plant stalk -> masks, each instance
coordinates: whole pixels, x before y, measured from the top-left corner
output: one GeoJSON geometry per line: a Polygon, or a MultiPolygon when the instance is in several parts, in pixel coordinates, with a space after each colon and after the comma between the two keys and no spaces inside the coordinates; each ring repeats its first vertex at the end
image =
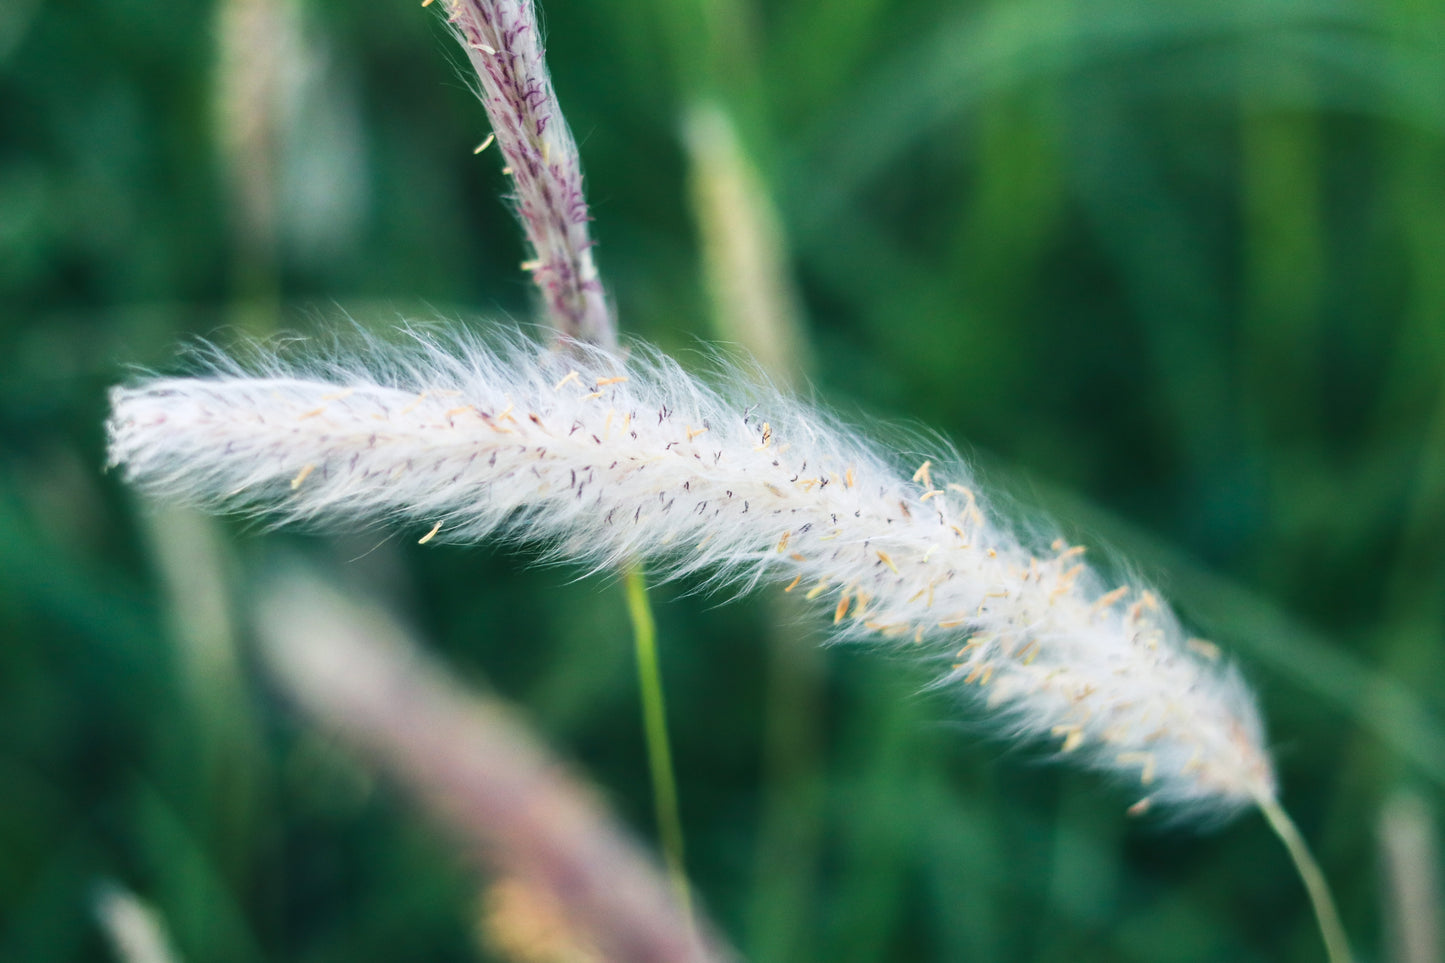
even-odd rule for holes
{"type": "Polygon", "coordinates": [[[1330,963],[1354,963],[1350,947],[1326,878],[1297,827],[1276,799],[1265,797],[1258,800],[1259,807],[1271,828],[1283,843],[1304,884],[1313,908],[1330,963]]]}
{"type": "Polygon", "coordinates": [[[628,609],[633,628],[644,729],[659,837],[667,869],[678,899],[685,911],[691,914],[691,898],[684,865],[684,841],[666,717],[664,692],[657,652],[656,631],[643,570],[640,563],[627,566],[624,574],[628,609]]]}

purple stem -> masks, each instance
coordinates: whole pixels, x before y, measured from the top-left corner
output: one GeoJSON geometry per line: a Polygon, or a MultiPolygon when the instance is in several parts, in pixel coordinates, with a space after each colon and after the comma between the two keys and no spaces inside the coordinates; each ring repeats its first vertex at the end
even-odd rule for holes
{"type": "Polygon", "coordinates": [[[552,322],[565,337],[610,348],[616,346],[616,325],[592,257],[588,213],[577,146],[562,115],[546,66],[533,0],[448,0],[449,19],[475,69],[481,85],[480,95],[515,185],[514,200],[534,256],[524,264],[541,291],[552,322]]]}

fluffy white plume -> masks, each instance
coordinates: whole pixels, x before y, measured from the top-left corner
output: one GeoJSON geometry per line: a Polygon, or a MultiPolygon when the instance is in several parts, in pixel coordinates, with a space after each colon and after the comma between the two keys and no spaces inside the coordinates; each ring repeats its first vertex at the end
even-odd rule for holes
{"type": "Polygon", "coordinates": [[[900,467],[817,410],[765,390],[708,388],[663,356],[637,347],[625,359],[596,348],[557,352],[523,339],[501,349],[420,341],[417,350],[368,362],[218,364],[202,377],[155,378],[113,391],[109,457],[130,479],[157,497],[261,513],[281,521],[348,522],[385,519],[414,524],[424,538],[474,541],[498,532],[551,545],[558,556],[605,564],[640,557],[747,586],[769,576],[826,608],[841,634],[898,640],[950,665],[943,682],[970,689],[1007,734],[1051,741],[1065,754],[1143,785],[1142,802],[1220,811],[1275,797],[1274,780],[1251,693],[1211,643],[1186,638],[1169,607],[1145,587],[1105,584],[1084,559],[1084,549],[1059,540],[1033,546],[991,515],[961,464],[900,467]]]}

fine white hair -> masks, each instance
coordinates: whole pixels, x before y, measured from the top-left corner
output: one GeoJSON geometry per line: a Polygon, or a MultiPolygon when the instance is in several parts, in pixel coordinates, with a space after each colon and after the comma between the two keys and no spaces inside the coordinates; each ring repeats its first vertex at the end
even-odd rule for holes
{"type": "Polygon", "coordinates": [[[264,351],[242,364],[213,351],[198,376],[149,377],[111,392],[109,461],[153,497],[256,513],[277,522],[346,523],[368,520],[415,526],[423,540],[475,541],[497,536],[543,544],[556,556],[603,566],[644,558],[673,576],[694,573],[745,589],[772,578],[828,611],[839,637],[893,639],[946,666],[938,684],[972,692],[982,714],[1008,737],[1051,741],[1062,754],[1142,787],[1139,806],[1222,813],[1275,797],[1274,779],[1252,694],[1213,644],[1187,636],[1169,607],[1145,585],[1107,583],[1084,558],[1084,548],[1022,531],[996,517],[957,458],[904,466],[816,407],[756,385],[723,365],[706,384],[654,349],[632,343],[625,355],[572,343],[553,349],[519,334],[499,345],[414,333],[406,348],[371,345],[359,355],[288,360],[264,351]]]}

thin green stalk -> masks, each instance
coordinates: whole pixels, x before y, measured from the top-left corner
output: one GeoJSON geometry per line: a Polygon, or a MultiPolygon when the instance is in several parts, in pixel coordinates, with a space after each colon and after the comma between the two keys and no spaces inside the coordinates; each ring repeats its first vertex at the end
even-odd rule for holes
{"type": "Polygon", "coordinates": [[[691,897],[684,866],[684,841],[678,803],[677,789],[669,745],[663,687],[657,654],[656,631],[643,571],[639,563],[626,567],[625,578],[627,605],[633,626],[644,728],[659,836],[665,862],[679,901],[687,912],[691,913],[691,897]]]}
{"type": "Polygon", "coordinates": [[[1352,963],[1352,957],[1346,934],[1335,906],[1326,878],[1297,828],[1277,800],[1270,798],[1261,798],[1258,803],[1261,811],[1272,829],[1284,844],[1304,884],[1312,904],[1325,945],[1330,963],[1352,963]]]}

